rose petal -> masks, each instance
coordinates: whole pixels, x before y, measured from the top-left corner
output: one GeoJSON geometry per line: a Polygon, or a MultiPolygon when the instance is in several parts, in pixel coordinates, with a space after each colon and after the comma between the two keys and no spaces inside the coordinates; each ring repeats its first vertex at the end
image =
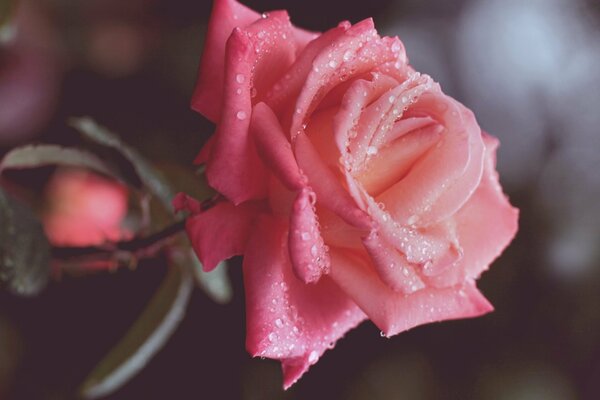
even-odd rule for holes
{"type": "Polygon", "coordinates": [[[406,294],[412,293],[425,287],[423,282],[413,267],[407,262],[406,258],[379,236],[377,232],[373,230],[363,241],[364,245],[372,261],[379,276],[392,290],[406,294]]]}
{"type": "Polygon", "coordinates": [[[312,64],[313,68],[309,73],[297,98],[290,131],[292,137],[297,135],[308,116],[331,89],[340,83],[370,70],[376,65],[396,58],[397,54],[393,51],[388,38],[380,39],[375,30],[371,19],[367,19],[354,25],[347,30],[334,42],[321,51],[315,58],[312,64]]]}
{"type": "Polygon", "coordinates": [[[384,203],[395,220],[400,224],[422,226],[435,223],[453,214],[468,200],[479,184],[483,169],[484,147],[479,126],[471,115],[459,103],[440,93],[431,92],[422,95],[413,108],[414,115],[427,114],[445,126],[446,130],[436,146],[414,165],[407,176],[378,196],[378,200],[384,203]]]}
{"type": "Polygon", "coordinates": [[[222,105],[223,112],[215,134],[215,139],[206,173],[210,185],[236,204],[252,199],[264,198],[266,192],[267,181],[264,169],[253,146],[249,146],[248,131],[253,103],[259,102],[268,89],[291,64],[295,57],[296,47],[286,38],[292,35],[293,28],[285,11],[276,11],[244,28],[235,28],[227,42],[224,85],[224,95],[222,105]]]}
{"type": "Polygon", "coordinates": [[[284,373],[284,388],[288,388],[317,361],[320,356],[348,331],[365,319],[364,313],[325,275],[318,283],[311,285],[303,284],[293,275],[288,257],[286,228],[284,224],[271,217],[262,216],[258,219],[254,229],[254,234],[248,244],[243,264],[246,293],[247,336],[246,345],[249,352],[254,356],[268,357],[281,360],[284,373]]]}
{"type": "Polygon", "coordinates": [[[394,125],[394,121],[401,118],[405,108],[431,87],[433,81],[426,75],[420,75],[416,74],[408,80],[384,93],[375,101],[371,104],[362,112],[357,129],[357,136],[351,140],[349,147],[353,161],[352,168],[360,170],[365,167],[365,162],[373,157],[385,142],[385,137],[394,125]]]}
{"type": "Polygon", "coordinates": [[[186,230],[195,251],[205,271],[210,271],[215,268],[218,263],[235,255],[242,255],[249,237],[252,232],[253,222],[260,209],[260,205],[256,203],[246,203],[236,206],[228,202],[221,202],[209,209],[188,217],[186,224],[186,230]]]}
{"type": "Polygon", "coordinates": [[[198,81],[195,87],[192,102],[192,108],[213,122],[217,122],[220,118],[224,83],[225,57],[225,45],[234,28],[247,25],[260,18],[259,14],[234,0],[215,0],[211,14],[206,35],[206,39],[199,69],[198,81]]]}
{"type": "Polygon", "coordinates": [[[294,191],[299,190],[307,185],[306,179],[301,173],[297,164],[289,142],[276,116],[268,105],[264,103],[258,103],[254,108],[252,117],[251,130],[259,153],[271,172],[273,172],[287,188],[294,191]]]}
{"type": "Polygon", "coordinates": [[[296,137],[294,150],[300,167],[308,178],[309,184],[316,194],[320,204],[334,212],[350,225],[369,230],[371,226],[370,218],[361,210],[357,206],[346,190],[341,186],[340,182],[333,172],[323,161],[319,156],[309,139],[304,133],[296,137]]]}
{"type": "Polygon", "coordinates": [[[518,210],[511,206],[503,192],[498,181],[498,175],[495,169],[495,154],[498,143],[497,139],[484,134],[484,140],[486,144],[486,156],[484,172],[481,183],[471,198],[457,213],[454,217],[456,228],[457,239],[463,250],[463,258],[457,265],[443,274],[433,277],[429,280],[431,284],[436,286],[453,284],[466,279],[476,279],[495,260],[514,237],[518,228],[518,210]]]}
{"type": "MultiPolygon", "coordinates": [[[[325,47],[329,45],[344,33],[351,25],[347,22],[343,22],[336,27],[329,30],[307,44],[303,51],[299,53],[297,58],[294,63],[287,72],[273,87],[268,94],[266,101],[269,106],[275,111],[277,115],[282,115],[286,106],[291,106],[293,100],[299,93],[308,75],[312,69],[312,64],[314,59],[325,47]]],[[[289,125],[283,127],[289,127],[289,125]]]]}
{"type": "Polygon", "coordinates": [[[427,323],[445,320],[474,317],[492,311],[493,307],[481,294],[476,288],[473,282],[468,282],[448,288],[426,288],[408,295],[394,291],[383,283],[379,278],[370,271],[363,261],[332,249],[332,268],[330,276],[359,306],[382,331],[387,336],[391,336],[411,328],[427,323]]]}
{"type": "Polygon", "coordinates": [[[211,135],[207,140],[202,147],[200,151],[193,161],[193,163],[197,165],[206,164],[210,158],[210,156],[215,140],[215,135],[211,135]]]}
{"type": "Polygon", "coordinates": [[[315,194],[309,189],[305,188],[300,191],[295,201],[290,219],[289,247],[291,264],[296,275],[303,283],[313,283],[319,280],[320,276],[329,272],[330,264],[328,249],[325,245],[320,232],[320,228],[317,216],[314,208],[315,194]]]}
{"type": "MultiPolygon", "coordinates": [[[[432,124],[404,135],[387,146],[378,151],[377,156],[371,158],[366,168],[362,170],[356,175],[356,179],[360,182],[368,193],[375,197],[406,176],[406,175],[419,159],[440,139],[443,129],[439,124],[432,124]]],[[[426,118],[412,118],[412,120],[426,121],[426,118]]]]}
{"type": "Polygon", "coordinates": [[[348,148],[350,141],[356,134],[356,128],[362,112],[364,108],[388,89],[397,85],[397,81],[385,75],[379,74],[372,74],[372,80],[356,80],[350,87],[345,94],[340,107],[333,121],[334,138],[340,153],[349,166],[351,161],[348,157],[348,148]]]}

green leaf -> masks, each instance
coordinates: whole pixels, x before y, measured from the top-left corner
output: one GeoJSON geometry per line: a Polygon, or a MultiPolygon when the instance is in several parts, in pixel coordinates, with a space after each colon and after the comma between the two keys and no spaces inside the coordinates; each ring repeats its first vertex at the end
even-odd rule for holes
{"type": "Polygon", "coordinates": [[[224,261],[217,265],[215,269],[210,272],[204,272],[202,265],[190,248],[190,262],[194,267],[195,276],[197,283],[208,296],[214,301],[221,304],[225,304],[231,301],[233,293],[231,285],[227,273],[227,263],[224,261]]]}
{"type": "Polygon", "coordinates": [[[87,138],[98,144],[114,149],[122,155],[131,164],[140,180],[151,193],[158,198],[164,207],[170,211],[172,210],[171,202],[174,194],[163,175],[157,170],[142,156],[133,148],[122,141],[118,136],[107,129],[99,125],[92,119],[88,117],[82,117],[80,118],[70,118],[70,125],[78,130],[87,138]]]}
{"type": "Polygon", "coordinates": [[[6,192],[0,189],[0,282],[9,288],[14,293],[28,296],[38,294],[47,284],[49,274],[50,246],[45,236],[42,226],[29,209],[9,196],[6,192]]]}
{"type": "Polygon", "coordinates": [[[87,399],[95,399],[108,395],[121,387],[141,370],[164,345],[176,329],[183,317],[193,289],[193,279],[188,268],[175,264],[170,267],[165,279],[143,312],[123,338],[96,367],[85,380],[81,388],[81,395],[87,399]]]}
{"type": "Polygon", "coordinates": [[[41,167],[51,165],[57,165],[87,168],[109,176],[117,176],[116,172],[103,162],[100,158],[89,152],[80,149],[63,147],[51,144],[45,144],[41,145],[28,145],[16,148],[8,152],[4,157],[0,163],[0,173],[7,169],[24,169],[41,167]]]}

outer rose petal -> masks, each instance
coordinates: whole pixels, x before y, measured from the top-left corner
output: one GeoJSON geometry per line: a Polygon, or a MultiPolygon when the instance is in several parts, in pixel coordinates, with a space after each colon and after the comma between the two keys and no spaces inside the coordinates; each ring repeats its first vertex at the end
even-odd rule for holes
{"type": "MultiPolygon", "coordinates": [[[[213,8],[209,22],[202,58],[200,63],[198,79],[192,99],[192,108],[213,122],[217,122],[220,118],[222,107],[222,101],[224,82],[225,58],[225,45],[234,28],[238,27],[242,28],[261,18],[260,14],[234,0],[214,0],[213,8]]],[[[304,48],[308,42],[314,39],[318,34],[301,29],[293,28],[290,36],[296,44],[297,52],[304,48]]]]}
{"type": "Polygon", "coordinates": [[[366,318],[365,314],[326,276],[321,278],[318,283],[311,285],[302,284],[292,272],[287,252],[287,230],[284,222],[268,216],[261,216],[255,225],[254,234],[248,244],[243,262],[246,297],[247,332],[246,345],[249,352],[255,356],[262,356],[281,360],[284,374],[284,388],[291,386],[312,364],[316,363],[320,356],[347,332],[366,318]]]}
{"type": "Polygon", "coordinates": [[[306,184],[306,179],[301,173],[295,159],[289,142],[275,115],[268,105],[264,103],[258,103],[254,108],[252,118],[251,130],[259,153],[265,163],[270,169],[288,189],[296,191],[302,189],[306,184]]]}
{"type": "Polygon", "coordinates": [[[461,261],[443,274],[430,278],[430,283],[438,286],[442,285],[446,286],[467,279],[476,279],[482,272],[486,270],[492,261],[497,258],[514,237],[518,228],[518,210],[511,206],[503,192],[498,181],[498,174],[495,169],[495,153],[498,146],[498,140],[488,135],[484,134],[483,138],[486,145],[486,157],[484,165],[484,172],[481,183],[473,195],[465,205],[454,217],[457,233],[457,239],[463,250],[463,257],[461,261]]]}
{"type": "Polygon", "coordinates": [[[192,100],[192,108],[213,122],[218,122],[221,113],[225,63],[225,45],[234,28],[247,25],[260,18],[259,14],[234,0],[214,0],[213,7],[208,27],[202,58],[200,63],[198,81],[195,88],[192,100]]]}
{"type": "Polygon", "coordinates": [[[479,316],[493,310],[491,305],[476,288],[472,281],[467,281],[455,286],[444,288],[426,288],[408,295],[401,293],[395,292],[381,281],[361,260],[332,249],[331,253],[332,261],[331,277],[361,308],[369,317],[388,337],[422,324],[444,320],[464,318],[479,316]]]}
{"type": "Polygon", "coordinates": [[[228,202],[221,202],[209,209],[188,217],[186,224],[186,230],[196,254],[202,263],[205,271],[212,271],[219,262],[236,255],[242,255],[249,237],[252,232],[252,224],[260,208],[256,203],[246,203],[236,206],[228,202]]]}
{"type": "Polygon", "coordinates": [[[248,133],[253,102],[258,101],[265,95],[266,91],[294,60],[296,48],[285,38],[292,35],[292,26],[286,13],[282,11],[269,13],[268,18],[262,18],[243,29],[235,28],[227,42],[226,49],[225,77],[223,89],[222,113],[212,146],[206,174],[210,185],[236,204],[252,199],[263,198],[266,193],[266,173],[253,145],[249,140],[248,133]]]}

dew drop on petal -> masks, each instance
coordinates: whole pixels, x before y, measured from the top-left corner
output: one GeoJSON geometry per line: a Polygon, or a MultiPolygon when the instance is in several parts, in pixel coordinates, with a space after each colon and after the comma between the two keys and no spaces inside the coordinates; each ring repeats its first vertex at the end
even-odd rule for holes
{"type": "Polygon", "coordinates": [[[240,110],[240,111],[237,112],[236,117],[239,120],[243,120],[247,117],[246,112],[240,110]]]}
{"type": "Polygon", "coordinates": [[[276,327],[281,328],[284,326],[283,321],[279,318],[278,317],[275,321],[275,323],[276,327]]]}
{"type": "Polygon", "coordinates": [[[236,81],[240,84],[245,82],[245,76],[242,74],[237,74],[236,77],[236,81]]]}
{"type": "Polygon", "coordinates": [[[396,99],[397,98],[393,95],[390,95],[388,99],[389,103],[392,104],[393,104],[396,99]]]}
{"type": "Polygon", "coordinates": [[[378,149],[377,148],[373,146],[369,146],[366,151],[368,155],[374,155],[378,153],[378,149]]]}
{"type": "Polygon", "coordinates": [[[307,232],[303,232],[301,235],[301,239],[304,241],[308,241],[310,238],[310,234],[307,232]]]}
{"type": "Polygon", "coordinates": [[[312,256],[315,257],[318,253],[318,249],[316,245],[313,245],[310,250],[312,256]]]}
{"type": "Polygon", "coordinates": [[[330,60],[328,64],[330,68],[331,67],[332,68],[336,68],[337,66],[337,62],[334,60],[330,60]]]}
{"type": "Polygon", "coordinates": [[[270,342],[274,342],[277,338],[277,337],[276,333],[273,332],[269,333],[268,338],[268,339],[270,342]]]}
{"type": "Polygon", "coordinates": [[[309,354],[308,361],[308,362],[312,364],[316,362],[318,359],[318,352],[314,350],[309,354]]]}

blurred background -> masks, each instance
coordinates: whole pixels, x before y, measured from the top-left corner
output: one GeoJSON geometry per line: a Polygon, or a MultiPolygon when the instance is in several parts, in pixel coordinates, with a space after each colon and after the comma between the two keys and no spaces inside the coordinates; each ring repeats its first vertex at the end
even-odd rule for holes
{"type": "MultiPolygon", "coordinates": [[[[595,0],[372,0],[365,2],[307,0],[296,2],[247,0],[243,3],[259,11],[287,8],[295,25],[322,31],[345,19],[355,22],[372,15],[381,34],[398,35],[406,46],[411,65],[440,82],[444,91],[473,109],[482,128],[501,139],[498,166],[504,187],[514,205],[521,209],[520,230],[514,242],[478,283],[497,311],[482,318],[423,326],[385,340],[371,323],[365,323],[344,338],[288,392],[282,392],[279,363],[249,357],[244,348],[244,300],[240,260],[233,260],[229,272],[235,290],[231,303],[218,305],[196,289],[181,327],[148,366],[110,399],[422,399],[600,399],[600,74],[600,4],[595,0]]],[[[71,116],[89,115],[116,132],[155,163],[188,167],[213,128],[208,121],[188,109],[210,9],[210,0],[85,0],[20,0],[13,21],[0,29],[0,151],[28,142],[75,143],[78,135],[64,122],[71,116]]],[[[136,271],[122,270],[52,282],[40,296],[24,299],[0,291],[0,399],[76,399],[78,386],[102,356],[115,344],[141,310],[166,273],[161,259],[143,263],[136,271]]]]}

